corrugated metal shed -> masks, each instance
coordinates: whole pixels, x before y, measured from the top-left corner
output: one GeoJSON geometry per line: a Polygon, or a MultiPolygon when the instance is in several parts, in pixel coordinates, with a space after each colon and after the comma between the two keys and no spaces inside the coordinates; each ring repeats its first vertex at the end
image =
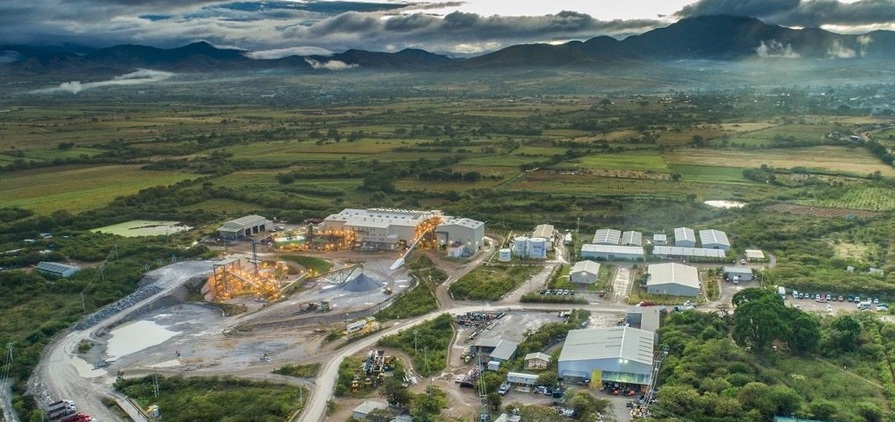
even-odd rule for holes
{"type": "Polygon", "coordinates": [[[626,231],[622,233],[621,238],[620,244],[630,246],[642,246],[642,233],[635,231],[626,231]]]}
{"type": "Polygon", "coordinates": [[[688,247],[666,246],[655,246],[652,253],[657,256],[674,257],[687,257],[720,258],[726,257],[726,251],[719,249],[696,248],[688,247]]]}
{"type": "Polygon", "coordinates": [[[503,361],[507,361],[513,358],[519,343],[507,340],[500,340],[496,348],[490,353],[490,357],[495,360],[503,361]]]}
{"type": "Polygon", "coordinates": [[[554,226],[547,224],[537,225],[533,232],[532,237],[537,237],[549,239],[553,237],[554,233],[554,226]]]}
{"type": "Polygon", "coordinates": [[[692,228],[683,227],[679,227],[674,229],[675,246],[695,247],[696,243],[696,238],[695,233],[692,228]]]}
{"type": "Polygon", "coordinates": [[[621,231],[613,229],[598,229],[595,233],[592,243],[596,244],[607,245],[618,245],[621,237],[621,231]]]}
{"type": "Polygon", "coordinates": [[[675,284],[698,289],[700,288],[700,283],[697,268],[677,263],[663,263],[661,264],[653,264],[648,266],[649,278],[646,283],[647,287],[664,284],[675,284]]]}
{"type": "Polygon", "coordinates": [[[653,334],[647,331],[629,327],[612,327],[604,328],[573,330],[569,331],[558,360],[563,361],[604,359],[616,358],[629,360],[651,365],[653,360],[653,354],[654,338],[653,334]]]}
{"type": "Polygon", "coordinates": [[[707,230],[700,230],[699,234],[701,243],[704,248],[709,248],[729,250],[730,246],[729,240],[725,232],[708,228],[707,230]]]}
{"type": "Polygon", "coordinates": [[[37,271],[41,273],[58,277],[68,278],[78,272],[81,268],[77,266],[69,265],[55,262],[41,261],[36,266],[37,271]]]}

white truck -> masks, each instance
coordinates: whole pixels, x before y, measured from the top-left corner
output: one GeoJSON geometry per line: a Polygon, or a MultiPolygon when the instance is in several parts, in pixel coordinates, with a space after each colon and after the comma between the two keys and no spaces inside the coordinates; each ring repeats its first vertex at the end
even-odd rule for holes
{"type": "Polygon", "coordinates": [[[781,298],[785,300],[786,298],[786,290],[784,286],[779,286],[778,289],[778,293],[781,297],[781,298]]]}

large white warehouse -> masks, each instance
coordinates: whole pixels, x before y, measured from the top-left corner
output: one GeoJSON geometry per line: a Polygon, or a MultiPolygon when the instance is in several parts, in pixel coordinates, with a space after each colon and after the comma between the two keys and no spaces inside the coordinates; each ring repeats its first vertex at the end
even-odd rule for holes
{"type": "Polygon", "coordinates": [[[249,237],[255,234],[271,230],[273,223],[264,217],[257,215],[249,215],[224,223],[218,230],[218,234],[222,239],[235,240],[249,237]]]}
{"type": "Polygon", "coordinates": [[[648,272],[649,276],[646,285],[648,293],[653,294],[694,297],[699,295],[701,291],[698,270],[694,267],[676,263],[665,263],[661,264],[653,264],[648,266],[648,272]]]}
{"type": "Polygon", "coordinates": [[[589,260],[577,261],[571,268],[569,274],[571,283],[586,284],[595,284],[599,278],[600,264],[589,260]]]}
{"type": "Polygon", "coordinates": [[[464,255],[471,255],[475,253],[483,246],[485,226],[484,222],[466,218],[447,217],[445,221],[437,226],[436,233],[440,245],[444,245],[463,248],[464,255]]]}
{"type": "Polygon", "coordinates": [[[728,251],[731,245],[725,232],[712,229],[700,230],[699,234],[702,247],[709,249],[719,249],[724,251],[728,251]]]}
{"type": "Polygon", "coordinates": [[[581,252],[581,257],[585,259],[601,259],[610,261],[619,260],[640,260],[644,258],[644,247],[611,245],[583,244],[581,252]]]}
{"type": "Polygon", "coordinates": [[[600,229],[595,232],[592,244],[609,245],[618,245],[620,241],[622,233],[621,231],[613,229],[600,229]]]}
{"type": "Polygon", "coordinates": [[[566,379],[590,379],[592,385],[600,385],[604,382],[615,382],[624,384],[645,386],[650,384],[653,362],[654,334],[647,331],[629,327],[603,328],[575,330],[569,331],[558,360],[558,375],[566,379]]]}
{"type": "Polygon", "coordinates": [[[675,246],[682,247],[696,247],[696,238],[695,233],[692,228],[683,227],[679,227],[674,229],[674,236],[675,246]]]}

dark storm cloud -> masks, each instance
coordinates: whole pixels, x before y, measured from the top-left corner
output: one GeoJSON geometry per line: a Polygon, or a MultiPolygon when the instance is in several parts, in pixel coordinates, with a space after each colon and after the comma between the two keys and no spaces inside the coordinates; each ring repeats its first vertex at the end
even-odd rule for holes
{"type": "Polygon", "coordinates": [[[381,51],[393,51],[413,47],[440,53],[469,54],[494,50],[511,44],[541,42],[562,42],[574,39],[586,39],[599,35],[627,36],[662,26],[661,22],[650,20],[602,21],[585,14],[567,11],[546,16],[481,16],[476,14],[456,12],[443,16],[433,15],[427,11],[460,3],[455,1],[436,3],[387,2],[371,3],[348,1],[330,2],[256,1],[164,0],[32,0],[17,2],[0,13],[0,45],[20,43],[72,43],[100,47],[124,43],[134,43],[165,47],[172,47],[203,39],[219,46],[236,47],[257,52],[256,58],[269,58],[295,51],[313,50],[338,52],[353,48],[381,51]]]}
{"type": "Polygon", "coordinates": [[[799,6],[801,0],[701,0],[697,2],[687,6],[677,13],[680,17],[686,17],[723,14],[754,17],[769,16],[794,9],[799,6]]]}
{"type": "Polygon", "coordinates": [[[716,14],[726,14],[756,17],[770,23],[791,26],[816,27],[824,25],[837,25],[846,27],[856,25],[887,25],[895,21],[895,0],[862,0],[851,3],[844,3],[834,0],[702,0],[685,7],[676,14],[680,17],[687,17],[716,14]]]}

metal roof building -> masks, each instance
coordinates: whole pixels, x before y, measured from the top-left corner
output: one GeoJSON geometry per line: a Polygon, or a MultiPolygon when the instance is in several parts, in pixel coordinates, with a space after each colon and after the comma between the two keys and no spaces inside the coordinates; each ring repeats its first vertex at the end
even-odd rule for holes
{"type": "Polygon", "coordinates": [[[649,276],[646,285],[648,293],[665,295],[694,297],[699,295],[701,291],[698,270],[694,267],[676,263],[664,263],[662,264],[653,264],[648,266],[648,270],[649,276]]]}
{"type": "Polygon", "coordinates": [[[651,332],[629,327],[603,328],[575,330],[569,331],[558,360],[559,366],[558,375],[565,378],[589,379],[598,385],[602,382],[617,382],[629,384],[649,385],[651,376],[653,361],[654,336],[651,332]]]}
{"type": "Polygon", "coordinates": [[[581,257],[587,259],[601,259],[610,261],[619,260],[639,260],[644,258],[644,251],[643,247],[631,246],[606,245],[594,244],[583,244],[581,252],[581,257]]]}
{"type": "Polygon", "coordinates": [[[695,233],[692,228],[683,227],[679,227],[674,229],[674,234],[675,246],[682,247],[696,247],[696,238],[695,233]]]}
{"type": "Polygon", "coordinates": [[[595,233],[592,244],[607,245],[618,245],[620,241],[621,235],[621,231],[613,229],[598,229],[595,233]]]}
{"type": "Polygon", "coordinates": [[[753,272],[750,267],[740,266],[728,266],[723,268],[723,272],[728,280],[732,280],[736,277],[738,277],[738,281],[751,281],[753,278],[753,272]]]}
{"type": "Polygon", "coordinates": [[[746,249],[745,252],[746,259],[750,261],[761,261],[765,259],[765,254],[760,250],[750,249],[746,249]]]}
{"type": "Polygon", "coordinates": [[[570,281],[573,283],[592,284],[596,283],[599,278],[600,264],[589,260],[577,261],[571,268],[569,273],[570,277],[570,281]]]}
{"type": "Polygon", "coordinates": [[[654,234],[653,237],[653,241],[654,245],[658,246],[662,246],[667,245],[667,235],[665,234],[654,234]]]}
{"type": "Polygon", "coordinates": [[[622,233],[620,243],[621,245],[630,246],[642,246],[642,233],[635,231],[626,231],[622,233]]]}
{"type": "Polygon", "coordinates": [[[42,274],[57,277],[66,278],[70,277],[82,269],[77,266],[64,264],[55,262],[41,261],[36,266],[36,270],[42,274]]]}
{"type": "Polygon", "coordinates": [[[546,224],[543,224],[536,226],[533,232],[532,237],[539,237],[548,239],[552,239],[554,236],[555,230],[553,225],[546,224]]]}
{"type": "Polygon", "coordinates": [[[438,225],[436,229],[436,234],[440,244],[451,245],[461,247],[465,255],[471,255],[477,252],[483,245],[484,239],[485,223],[480,221],[467,218],[447,217],[445,222],[438,225]]]}
{"type": "Polygon", "coordinates": [[[518,346],[518,343],[512,341],[506,340],[500,340],[496,347],[489,355],[492,360],[500,361],[501,362],[511,360],[515,355],[516,350],[518,346]]]}
{"type": "Polygon", "coordinates": [[[730,250],[730,242],[725,232],[708,228],[707,230],[700,230],[699,234],[702,247],[712,249],[718,249],[726,251],[730,250]]]}
{"type": "Polygon", "coordinates": [[[365,420],[369,414],[375,410],[382,409],[388,409],[388,404],[369,400],[365,400],[362,404],[358,405],[352,412],[352,418],[359,420],[365,420]]]}
{"type": "Polygon", "coordinates": [[[224,223],[218,230],[218,236],[224,239],[234,240],[248,237],[265,231],[269,231],[272,227],[272,222],[264,217],[257,215],[249,215],[224,223]]]}
{"type": "Polygon", "coordinates": [[[652,254],[660,258],[686,258],[690,257],[707,258],[715,260],[721,260],[726,258],[726,253],[724,250],[716,249],[697,248],[689,247],[665,246],[655,246],[653,250],[652,254]]]}

